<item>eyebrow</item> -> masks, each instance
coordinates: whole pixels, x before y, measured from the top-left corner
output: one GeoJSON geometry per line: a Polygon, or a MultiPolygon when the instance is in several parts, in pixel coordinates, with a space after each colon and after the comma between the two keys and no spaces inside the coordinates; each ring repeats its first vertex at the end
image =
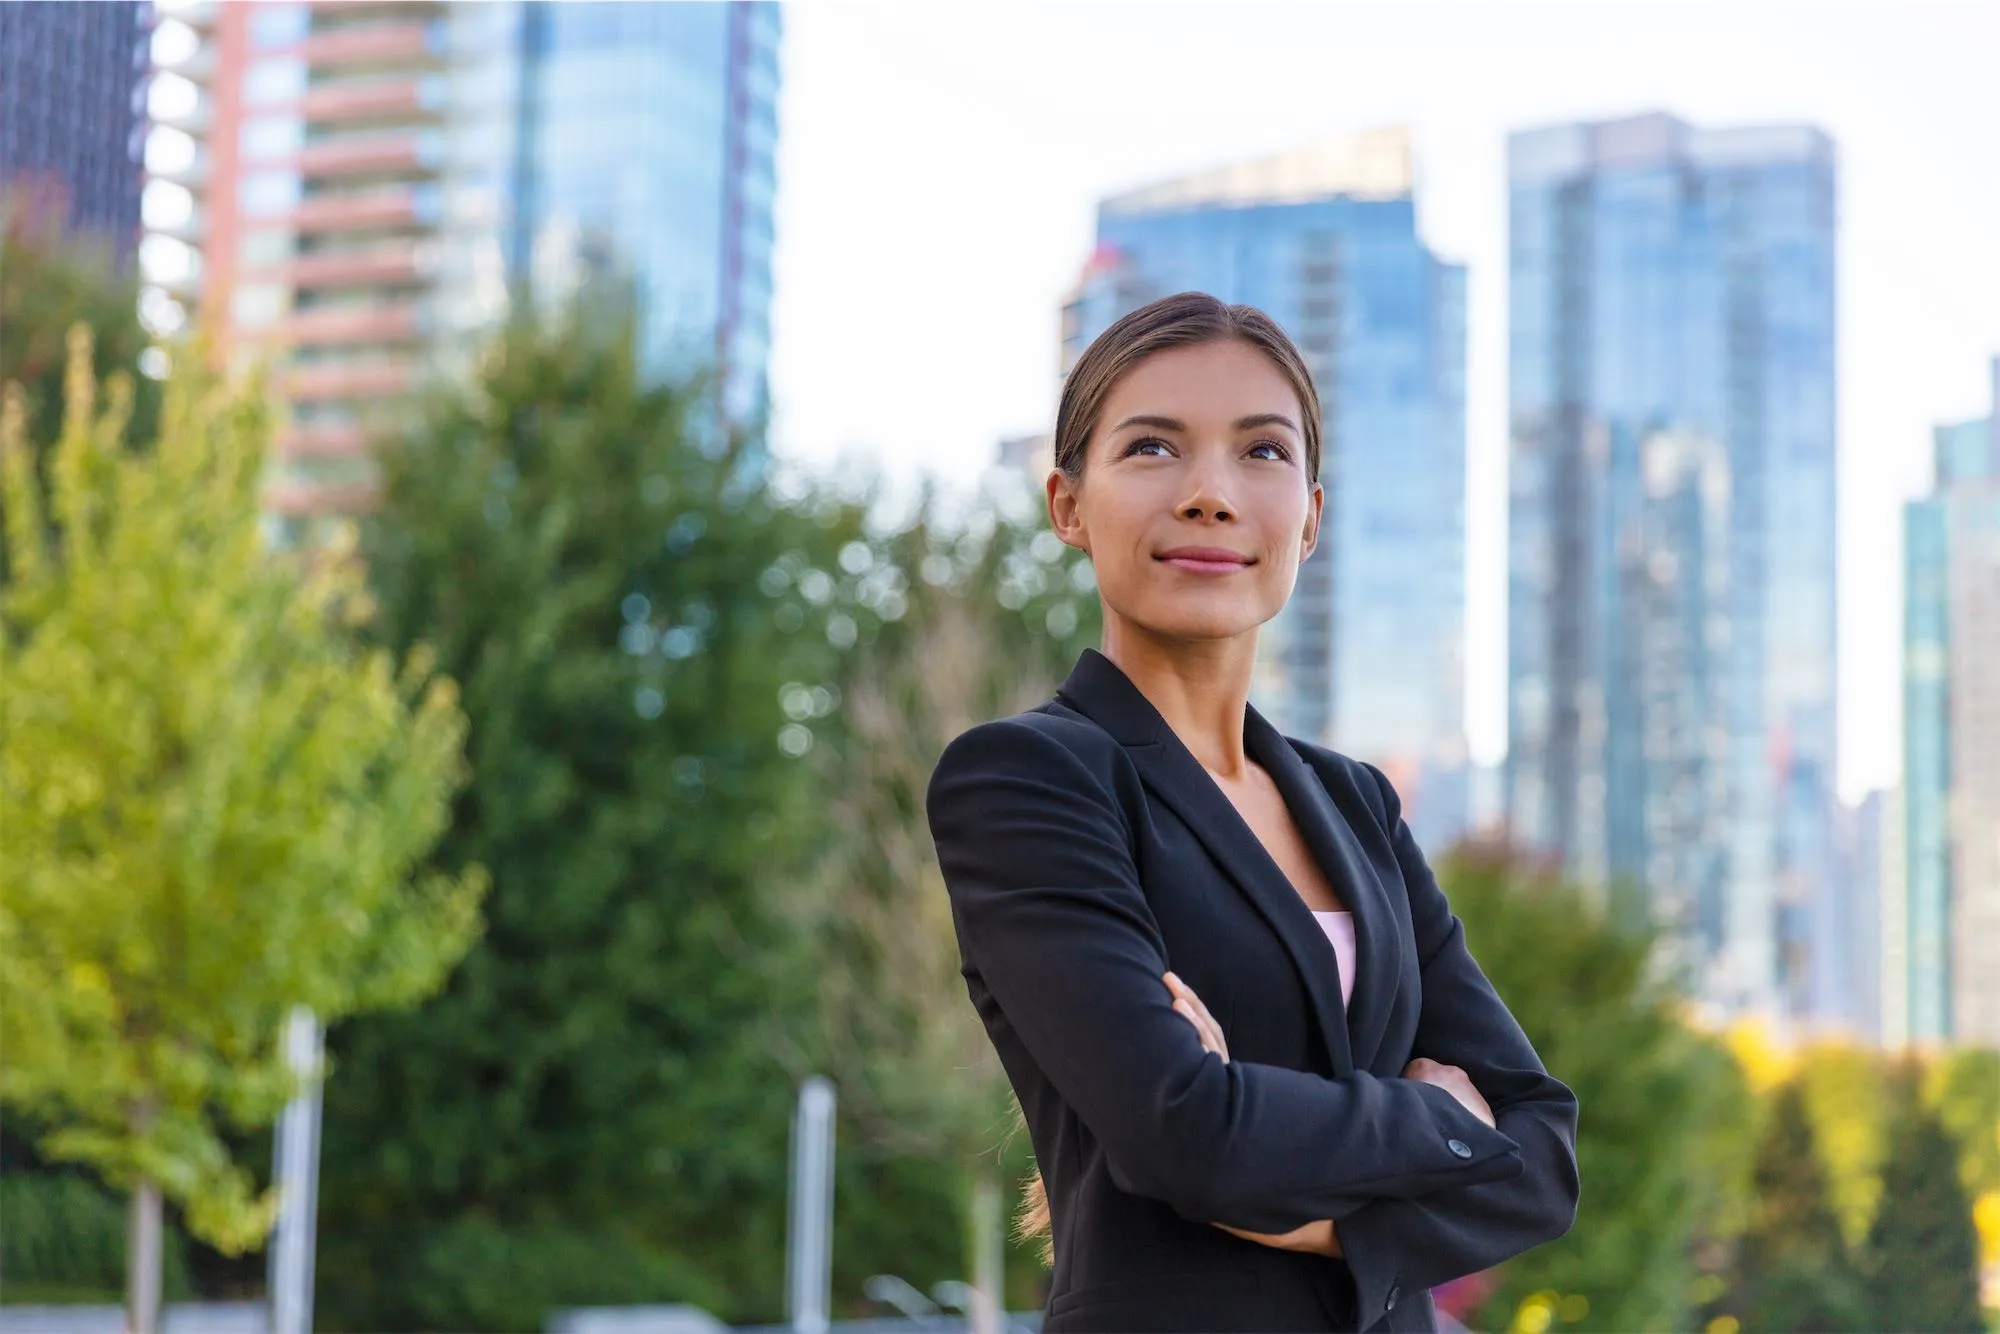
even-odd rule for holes
{"type": "MultiPolygon", "coordinates": [[[[1154,415],[1135,415],[1124,420],[1114,430],[1122,430],[1137,426],[1179,432],[1184,432],[1188,429],[1185,423],[1173,418],[1154,415]]],[[[1282,414],[1265,413],[1246,416],[1237,420],[1234,428],[1238,430],[1249,430],[1272,425],[1282,425],[1296,432],[1298,428],[1292,420],[1282,414]]]]}

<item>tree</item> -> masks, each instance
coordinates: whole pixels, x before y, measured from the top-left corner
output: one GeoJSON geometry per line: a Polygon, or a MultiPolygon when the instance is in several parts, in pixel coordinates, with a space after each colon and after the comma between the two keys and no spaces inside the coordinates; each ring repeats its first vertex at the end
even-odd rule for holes
{"type": "Polygon", "coordinates": [[[1479,1314],[1485,1328],[1507,1328],[1527,1306],[1606,1330],[1678,1329],[1689,1325],[1696,1264],[1688,1240],[1716,1228],[1733,1201],[1731,1189],[1745,1145],[1749,1097],[1725,1048],[1687,1024],[1677,987],[1654,969],[1655,939],[1646,928],[1615,923],[1600,901],[1542,871],[1503,847],[1471,844],[1439,860],[1440,879],[1465,928],[1468,944],[1554,1075],[1576,1090],[1582,1112],[1577,1152],[1584,1189],[1576,1224],[1565,1237],[1508,1262],[1479,1314]]]}
{"type": "MultiPolygon", "coordinates": [[[[847,656],[837,683],[841,704],[829,714],[833,743],[814,752],[826,826],[812,883],[821,1040],[841,1091],[843,1156],[876,1168],[840,1198],[844,1213],[836,1281],[852,1292],[869,1271],[890,1265],[919,1284],[967,1273],[962,1227],[970,1180],[1004,1171],[1018,1182],[1027,1164],[1025,1135],[1011,1140],[1012,1096],[966,993],[947,899],[926,823],[923,797],[936,759],[950,739],[974,724],[1047,701],[1084,647],[1098,640],[1100,611],[1087,559],[1055,538],[1035,500],[1007,488],[990,491],[966,519],[947,523],[927,496],[914,521],[842,559],[857,575],[893,592],[897,614],[847,656]],[[934,1213],[921,1227],[892,1230],[870,1225],[861,1212],[870,1207],[917,1221],[926,1208],[934,1213]]],[[[1039,1263],[1032,1248],[1018,1250],[1016,1301],[1033,1302],[1039,1263]]]]}
{"type": "Polygon", "coordinates": [[[99,414],[87,331],[72,333],[65,424],[51,459],[47,513],[25,433],[26,393],[9,384],[0,423],[11,578],[0,590],[0,843],[8,852],[0,917],[1,1095],[54,1127],[41,1146],[51,1158],[86,1163],[133,1199],[130,1299],[134,1328],[150,1330],[156,1317],[161,1196],[181,1203],[193,1234],[233,1253],[258,1244],[277,1204],[227,1154],[222,1133],[267,1125],[296,1089],[279,1044],[289,1010],[301,1004],[328,1018],[411,1000],[434,988],[477,931],[478,876],[412,873],[444,825],[465,731],[450,682],[433,677],[422,654],[401,660],[356,645],[351,626],[366,610],[358,570],[339,547],[307,565],[266,548],[259,534],[258,485],[268,423],[256,393],[233,393],[191,370],[173,380],[156,450],[126,452],[133,385],[117,375],[99,414]]]}
{"type": "Polygon", "coordinates": [[[1917,1072],[1907,1069],[1897,1077],[1897,1111],[1890,1125],[1888,1149],[1883,1166],[1881,1204],[1870,1227],[1862,1267],[1877,1328],[1924,1331],[1928,1334],[1979,1334],[1986,1326],[1980,1309],[1978,1242],[1970,1199],[1961,1178],[1961,1151],[1934,1110],[1917,1095],[1917,1072]]]}
{"type": "Polygon", "coordinates": [[[1852,1266],[1812,1127],[1804,1087],[1792,1081],[1777,1090],[1759,1146],[1753,1175],[1754,1199],[1749,1228],[1739,1240],[1729,1308],[1746,1330],[1779,1334],[1819,1334],[1824,1331],[1865,1328],[1862,1294],[1852,1278],[1852,1266]]]}
{"type": "Polygon", "coordinates": [[[385,644],[435,643],[442,667],[464,683],[470,775],[434,864],[490,867],[489,929],[443,992],[417,1012],[350,1022],[328,1035],[343,1074],[326,1095],[322,1270],[329,1322],[352,1328],[540,1328],[545,1307],[574,1299],[549,1266],[516,1263],[527,1253],[626,1255],[649,1276],[629,1297],[695,1301],[734,1319],[775,1315],[781,1298],[787,1134],[797,1080],[816,1068],[810,938],[800,892],[824,826],[808,756],[825,743],[839,658],[882,623],[889,590],[842,565],[841,553],[864,537],[860,510],[839,498],[777,499],[771,463],[754,437],[723,434],[702,386],[656,381],[638,363],[630,318],[586,306],[500,336],[469,383],[441,388],[381,453],[382,497],[363,539],[385,644]]]}
{"type": "Polygon", "coordinates": [[[0,380],[19,381],[25,396],[27,446],[34,451],[58,438],[63,417],[68,334],[79,322],[92,331],[91,364],[100,381],[122,370],[132,383],[133,405],[125,436],[131,445],[150,443],[157,430],[160,384],[139,372],[140,358],[150,340],[138,317],[138,276],[128,267],[120,268],[107,244],[67,232],[65,202],[48,192],[18,181],[0,201],[0,380]]]}

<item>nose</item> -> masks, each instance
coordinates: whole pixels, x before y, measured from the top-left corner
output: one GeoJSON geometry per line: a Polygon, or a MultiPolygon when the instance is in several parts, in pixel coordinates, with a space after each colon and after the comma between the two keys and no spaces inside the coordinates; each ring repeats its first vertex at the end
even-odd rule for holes
{"type": "Polygon", "coordinates": [[[1191,489],[1176,511],[1181,517],[1194,520],[1230,521],[1234,516],[1234,508],[1227,495],[1227,450],[1205,450],[1196,452],[1190,474],[1191,489]]]}

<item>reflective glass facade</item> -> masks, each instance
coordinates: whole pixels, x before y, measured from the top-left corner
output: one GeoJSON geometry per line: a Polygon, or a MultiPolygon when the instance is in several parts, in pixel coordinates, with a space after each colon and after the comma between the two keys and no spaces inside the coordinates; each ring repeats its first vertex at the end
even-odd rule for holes
{"type": "Polygon", "coordinates": [[[1585,881],[1627,888],[1679,931],[1706,996],[1724,1008],[1807,1009],[1809,918],[1832,878],[1835,739],[1834,147],[1808,127],[1703,131],[1658,115],[1521,132],[1510,139],[1510,564],[1508,820],[1521,839],[1556,853],[1585,881]],[[1705,482],[1653,466],[1658,441],[1672,438],[1675,456],[1703,455],[1705,482]],[[1691,486],[1703,497],[1675,506],[1670,493],[1691,486]]]}
{"type": "MultiPolygon", "coordinates": [[[[1906,922],[1907,966],[1900,1003],[1907,1011],[1909,1040],[2000,1042],[2000,652],[2000,409],[1994,417],[1939,427],[1934,435],[1936,487],[1932,495],[1905,505],[1903,666],[1906,922]]],[[[2000,362],[1995,362],[1996,390],[2000,390],[2000,362]]]]}
{"type": "Polygon", "coordinates": [[[49,0],[15,0],[0,6],[0,190],[25,180],[61,190],[70,227],[91,232],[125,257],[139,239],[144,84],[147,67],[147,6],[123,0],[86,4],[49,0]]]}
{"type": "Polygon", "coordinates": [[[767,394],[780,18],[777,5],[763,3],[521,3],[454,7],[454,117],[446,202],[456,240],[444,262],[458,271],[448,288],[452,323],[476,328],[522,282],[555,296],[595,274],[630,284],[641,303],[645,360],[657,372],[724,364],[729,414],[740,421],[761,411],[767,394]]]}
{"type": "Polygon", "coordinates": [[[1097,253],[1064,316],[1064,367],[1118,316],[1158,296],[1195,289],[1266,311],[1294,338],[1314,371],[1325,414],[1321,480],[1327,491],[1321,545],[1300,573],[1290,604],[1265,632],[1253,701],[1284,731],[1380,764],[1398,782],[1420,840],[1439,845],[1466,829],[1468,780],[1463,721],[1464,527],[1464,269],[1439,260],[1420,239],[1410,193],[1381,197],[1334,193],[1267,203],[1237,195],[1207,202],[1163,186],[1136,201],[1110,201],[1099,210],[1097,253]]]}

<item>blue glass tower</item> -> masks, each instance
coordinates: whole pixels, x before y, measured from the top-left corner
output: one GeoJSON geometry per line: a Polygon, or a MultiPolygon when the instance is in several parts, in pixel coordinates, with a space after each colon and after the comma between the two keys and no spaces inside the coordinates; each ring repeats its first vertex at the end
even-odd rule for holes
{"type": "Polygon", "coordinates": [[[1825,896],[1832,872],[1835,757],[1834,147],[1822,132],[1802,127],[1699,130],[1662,114],[1627,120],[1530,130],[1510,137],[1510,380],[1511,414],[1508,818],[1519,837],[1558,855],[1589,882],[1625,887],[1680,933],[1707,997],[1724,1008],[1805,1009],[1809,911],[1825,896]],[[1704,483],[1703,521],[1664,525],[1660,488],[1688,475],[1652,464],[1662,438],[1720,462],[1720,476],[1704,483]],[[1685,688],[1670,702],[1660,692],[1674,680],[1685,688]]]}
{"type": "Polygon", "coordinates": [[[1463,719],[1464,529],[1464,269],[1440,260],[1418,237],[1407,139],[1386,131],[1329,149],[1247,164],[1166,183],[1106,201],[1099,208],[1097,250],[1064,314],[1064,369],[1117,317],[1157,297],[1192,289],[1261,308],[1293,335],[1313,371],[1325,413],[1322,476],[1327,496],[1321,545],[1303,568],[1290,603],[1262,640],[1254,701],[1284,731],[1381,764],[1404,793],[1418,837],[1436,845],[1465,830],[1468,793],[1463,719]]]}
{"type": "Polygon", "coordinates": [[[531,2],[452,8],[453,87],[446,202],[447,327],[479,328],[524,284],[558,293],[591,274],[611,273],[640,299],[645,359],[657,371],[720,366],[728,416],[740,421],[759,413],[767,398],[781,16],[772,3],[531,2]]]}
{"type": "Polygon", "coordinates": [[[0,6],[0,189],[41,187],[59,189],[68,227],[93,233],[127,258],[139,236],[144,83],[148,69],[148,6],[125,0],[91,4],[59,3],[55,0],[20,0],[0,6]]]}
{"type": "Polygon", "coordinates": [[[2000,822],[2000,360],[1994,361],[1995,411],[1991,417],[1941,426],[1934,432],[1935,486],[1931,495],[1905,504],[1903,686],[1906,904],[1908,1037],[1915,1041],[2000,1042],[2000,842],[1993,835],[2000,822]]]}

